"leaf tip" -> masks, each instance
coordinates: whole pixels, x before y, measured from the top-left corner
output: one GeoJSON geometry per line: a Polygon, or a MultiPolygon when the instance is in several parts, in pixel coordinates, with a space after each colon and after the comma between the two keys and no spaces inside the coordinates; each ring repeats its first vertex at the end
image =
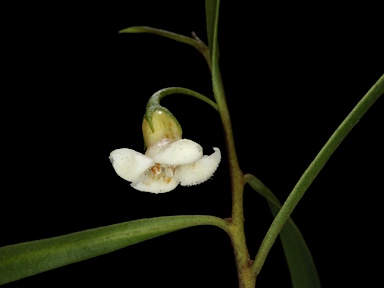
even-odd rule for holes
{"type": "Polygon", "coordinates": [[[126,33],[132,33],[136,32],[134,28],[135,27],[127,27],[129,28],[125,28],[123,29],[118,31],[119,34],[126,33]]]}

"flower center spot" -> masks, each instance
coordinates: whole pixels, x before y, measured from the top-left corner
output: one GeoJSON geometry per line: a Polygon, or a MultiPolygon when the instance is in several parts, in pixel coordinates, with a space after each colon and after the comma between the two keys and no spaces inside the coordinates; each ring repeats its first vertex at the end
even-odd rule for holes
{"type": "Polygon", "coordinates": [[[148,173],[151,178],[158,181],[162,181],[168,184],[168,182],[169,184],[174,176],[174,175],[176,167],[171,165],[164,165],[157,163],[150,168],[149,169],[148,173]]]}

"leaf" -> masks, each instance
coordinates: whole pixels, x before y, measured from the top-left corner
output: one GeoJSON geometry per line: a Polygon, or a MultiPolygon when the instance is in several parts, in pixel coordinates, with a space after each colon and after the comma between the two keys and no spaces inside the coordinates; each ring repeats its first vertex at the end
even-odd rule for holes
{"type": "Polygon", "coordinates": [[[125,247],[175,231],[186,228],[201,225],[214,225],[226,230],[226,222],[219,218],[211,216],[171,216],[151,218],[136,220],[78,232],[56,237],[6,246],[0,248],[0,285],[73,263],[74,263],[114,251],[125,247]]]}
{"type": "Polygon", "coordinates": [[[153,34],[173,40],[179,42],[190,45],[198,50],[203,56],[208,64],[209,68],[211,68],[211,62],[209,50],[207,46],[199,39],[195,33],[192,33],[193,37],[189,37],[172,32],[166,30],[145,26],[133,26],[120,30],[119,33],[146,33],[153,34]]]}
{"type": "Polygon", "coordinates": [[[130,27],[120,30],[119,33],[148,33],[153,34],[164,37],[170,39],[193,46],[197,48],[197,41],[193,38],[182,35],[172,32],[165,30],[155,28],[146,26],[132,26],[134,27],[130,27]]]}
{"type": "MultiPolygon", "coordinates": [[[[291,276],[292,286],[295,288],[320,288],[321,286],[319,277],[310,251],[300,231],[291,218],[289,218],[284,227],[280,233],[280,237],[291,276]]],[[[273,216],[276,216],[282,206],[279,201],[271,191],[258,179],[254,175],[246,174],[245,178],[248,184],[268,201],[269,206],[273,216]]]]}
{"type": "MultiPolygon", "coordinates": [[[[308,188],[323,168],[332,155],[349,133],[369,109],[380,97],[384,92],[384,73],[379,79],[369,90],[356,105],[331,136],[302,175],[289,195],[283,205],[279,210],[267,232],[259,248],[259,250],[252,265],[253,272],[257,274],[259,273],[272,246],[281,231],[285,226],[291,214],[304,195],[308,188]]],[[[247,180],[253,188],[260,193],[257,189],[263,189],[263,195],[272,194],[265,186],[252,175],[248,175],[247,180]],[[254,181],[253,187],[251,182],[254,181]]],[[[215,69],[215,61],[213,61],[213,72],[215,69]]]]}

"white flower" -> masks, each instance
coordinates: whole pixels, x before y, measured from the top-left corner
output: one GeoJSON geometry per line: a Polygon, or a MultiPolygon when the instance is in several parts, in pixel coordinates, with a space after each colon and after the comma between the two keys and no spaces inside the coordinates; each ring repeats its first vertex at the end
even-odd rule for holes
{"type": "Polygon", "coordinates": [[[197,185],[209,179],[217,169],[221,159],[221,154],[219,148],[214,148],[214,153],[209,156],[203,155],[203,148],[197,143],[187,139],[182,139],[182,133],[180,125],[176,119],[166,108],[157,106],[148,113],[151,117],[144,117],[142,125],[144,142],[147,149],[144,155],[131,149],[123,148],[112,151],[110,155],[110,159],[117,174],[122,178],[131,182],[131,186],[139,191],[155,193],[161,193],[168,192],[176,188],[178,184],[185,186],[197,185]]]}
{"type": "Polygon", "coordinates": [[[110,159],[117,174],[122,178],[131,182],[131,186],[139,191],[157,193],[161,193],[168,192],[176,188],[178,184],[185,186],[197,185],[209,179],[215,172],[221,160],[221,154],[219,148],[214,148],[214,153],[209,156],[203,154],[203,148],[197,143],[187,139],[181,139],[172,142],[164,141],[160,141],[155,145],[149,147],[144,155],[134,150],[125,148],[115,150],[111,152],[110,159]]]}

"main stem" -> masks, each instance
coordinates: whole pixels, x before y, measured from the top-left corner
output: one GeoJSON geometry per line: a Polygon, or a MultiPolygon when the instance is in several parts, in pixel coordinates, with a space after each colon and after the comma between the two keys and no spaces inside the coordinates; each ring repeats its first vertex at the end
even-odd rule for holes
{"type": "Polygon", "coordinates": [[[229,221],[229,226],[228,233],[232,242],[238,275],[239,285],[240,288],[254,288],[256,283],[256,278],[251,268],[251,262],[246,244],[244,229],[243,200],[243,194],[245,181],[239,166],[235,146],[231,122],[223,85],[219,66],[218,43],[217,39],[218,17],[220,1],[217,2],[214,32],[214,37],[212,53],[212,82],[215,99],[218,106],[221,119],[224,131],[226,146],[228,158],[231,183],[232,197],[232,217],[229,221]]]}
{"type": "Polygon", "coordinates": [[[246,243],[244,228],[243,200],[244,182],[244,178],[239,166],[236,153],[230,117],[226,102],[220,71],[213,70],[213,89],[218,106],[224,131],[227,153],[228,157],[232,196],[232,217],[229,222],[229,235],[231,239],[234,251],[239,281],[239,288],[254,288],[256,279],[250,268],[251,263],[246,243]]]}

